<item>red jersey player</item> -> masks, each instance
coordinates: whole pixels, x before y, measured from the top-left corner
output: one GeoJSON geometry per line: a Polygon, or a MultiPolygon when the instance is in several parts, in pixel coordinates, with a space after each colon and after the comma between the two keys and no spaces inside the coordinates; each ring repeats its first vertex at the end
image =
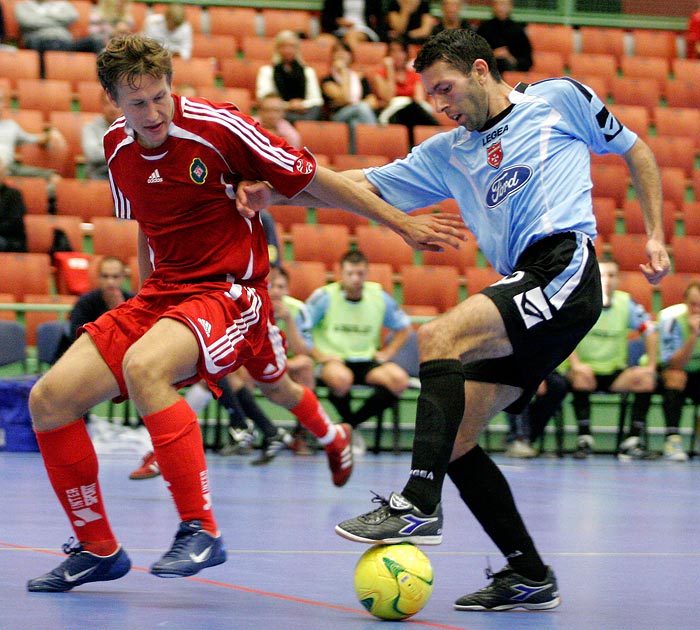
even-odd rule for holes
{"type": "Polygon", "coordinates": [[[117,216],[134,219],[139,223],[139,268],[144,281],[138,295],[85,326],[75,343],[32,389],[29,406],[49,479],[79,541],[63,545],[68,558],[51,572],[27,582],[29,591],[49,592],[66,591],[84,583],[118,579],[130,570],[130,560],[111,530],[99,486],[97,458],[82,418],[84,412],[104,400],[131,397],[150,434],[159,465],[181,520],[172,548],[150,568],[157,577],[189,576],[226,560],[225,548],[213,514],[207,469],[197,417],[178,392],[180,386],[203,379],[215,393],[218,379],[244,364],[268,398],[292,411],[326,448],[335,485],[344,485],[353,467],[347,426],[331,424],[312,391],[293,382],[287,374],[284,338],[270,320],[271,305],[265,282],[269,267],[264,229],[258,218],[244,218],[235,208],[236,185],[243,179],[266,180],[290,198],[305,189],[335,207],[343,207],[393,226],[411,245],[436,249],[442,243],[457,244],[460,237],[454,219],[426,216],[411,218],[329,170],[318,168],[311,153],[294,149],[230,105],[171,95],[172,69],[170,56],[162,45],[138,34],[112,39],[98,58],[98,75],[109,99],[125,113],[108,130],[104,143],[117,216]]]}

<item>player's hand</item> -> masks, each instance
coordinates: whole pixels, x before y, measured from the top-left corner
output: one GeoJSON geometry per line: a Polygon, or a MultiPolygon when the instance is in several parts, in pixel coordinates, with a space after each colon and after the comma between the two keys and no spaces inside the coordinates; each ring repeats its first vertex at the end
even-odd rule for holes
{"type": "Polygon", "coordinates": [[[647,279],[653,285],[657,285],[670,270],[670,259],[664,245],[659,241],[655,239],[648,239],[646,246],[646,251],[649,262],[640,265],[640,269],[647,279]]]}
{"type": "Polygon", "coordinates": [[[263,181],[249,180],[244,180],[239,183],[236,192],[236,205],[239,213],[246,218],[253,218],[257,213],[271,205],[272,195],[272,190],[267,182],[263,181]]]}
{"type": "Polygon", "coordinates": [[[461,241],[467,241],[467,236],[465,232],[466,228],[460,216],[451,213],[436,213],[438,214],[406,215],[407,222],[401,235],[408,245],[415,249],[433,251],[444,251],[444,245],[448,245],[458,249],[461,241]]]}

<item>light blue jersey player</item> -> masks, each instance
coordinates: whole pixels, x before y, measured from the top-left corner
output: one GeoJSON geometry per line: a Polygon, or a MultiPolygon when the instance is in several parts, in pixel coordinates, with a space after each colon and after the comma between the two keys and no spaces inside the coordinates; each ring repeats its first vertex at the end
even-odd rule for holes
{"type": "MultiPolygon", "coordinates": [[[[528,403],[538,384],[567,357],[597,320],[602,308],[601,282],[593,246],[595,223],[592,212],[589,151],[620,153],[627,163],[645,217],[648,261],[640,261],[640,269],[652,283],[658,283],[671,267],[663,240],[661,183],[654,157],[647,145],[619,123],[589,89],[567,78],[512,88],[501,79],[493,52],[484,39],[470,31],[457,29],[440,32],[425,43],[413,64],[437,109],[457,123],[460,128],[425,141],[406,158],[376,169],[344,173],[348,178],[406,212],[453,196],[458,202],[464,222],[471,229],[488,260],[506,277],[421,327],[418,332],[421,391],[418,401],[411,471],[403,491],[375,499],[379,508],[336,525],[336,533],[355,542],[437,544],[442,540],[441,490],[447,474],[470,510],[506,558],[507,564],[486,588],[456,599],[456,610],[551,609],[561,601],[554,572],[540,557],[515,505],[509,485],[496,465],[477,443],[481,429],[502,409],[517,413],[528,403]]],[[[252,185],[243,187],[239,200],[245,207],[247,195],[263,188],[252,185]]],[[[320,203],[303,194],[291,203],[320,203]]],[[[279,196],[270,192],[269,203],[280,203],[279,196]]]]}
{"type": "Polygon", "coordinates": [[[434,136],[416,147],[406,158],[386,166],[365,171],[366,179],[379,190],[383,198],[400,209],[410,211],[454,197],[460,207],[462,219],[475,236],[483,253],[495,269],[504,275],[512,273],[520,256],[529,245],[551,234],[576,231],[595,239],[596,233],[591,198],[590,153],[627,153],[638,137],[618,121],[590,89],[571,79],[552,79],[529,86],[521,84],[508,93],[508,106],[484,128],[471,132],[463,127],[434,136]]]}

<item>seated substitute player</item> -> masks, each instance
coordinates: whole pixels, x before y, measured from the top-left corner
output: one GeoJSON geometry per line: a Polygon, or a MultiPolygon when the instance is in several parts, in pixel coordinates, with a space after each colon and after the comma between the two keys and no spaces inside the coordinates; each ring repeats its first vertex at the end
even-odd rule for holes
{"type": "MultiPolygon", "coordinates": [[[[418,54],[414,65],[437,108],[460,126],[417,145],[407,157],[378,168],[345,172],[346,177],[407,212],[451,198],[457,199],[463,219],[490,263],[506,277],[424,325],[418,331],[421,384],[409,481],[401,493],[394,492],[388,500],[377,496],[378,509],[343,522],[335,528],[340,535],[357,542],[437,544],[442,540],[441,490],[446,473],[453,480],[463,500],[509,562],[488,587],[457,599],[457,610],[550,609],[561,603],[554,571],[543,562],[519,514],[506,479],[477,442],[482,427],[500,410],[521,412],[544,377],[564,360],[597,320],[602,308],[601,282],[592,241],[596,234],[591,195],[590,152],[622,154],[629,167],[645,218],[648,260],[639,269],[655,284],[669,271],[670,261],[664,245],[660,178],[651,149],[642,140],[618,122],[590,89],[569,78],[511,87],[501,79],[493,52],[483,38],[468,30],[450,29],[429,39],[418,54]]],[[[244,215],[267,204],[285,203],[265,184],[249,182],[239,188],[244,215]]],[[[302,194],[293,202],[319,206],[319,201],[302,194]]]]}
{"type": "Polygon", "coordinates": [[[334,172],[318,167],[310,153],[296,150],[269,134],[231,104],[214,104],[204,99],[180,97],[171,93],[172,61],[169,52],[156,41],[134,34],[112,39],[97,59],[99,81],[125,116],[116,120],[105,137],[105,149],[117,216],[138,220],[139,270],[143,283],[137,295],[91,322],[61,358],[31,389],[29,405],[49,480],[74,530],[78,545],[64,547],[69,557],[54,570],[28,582],[29,591],[63,592],[85,583],[117,579],[129,572],[131,562],[112,531],[99,485],[97,457],[81,415],[103,400],[131,397],[150,434],[156,458],[181,520],[172,548],[149,569],[158,577],[185,577],[226,561],[225,547],[212,510],[212,497],[201,434],[195,413],[179,394],[179,387],[204,379],[216,393],[218,379],[244,365],[270,399],[292,411],[326,447],[335,485],[344,485],[352,469],[349,429],[331,423],[312,391],[294,383],[286,373],[284,338],[270,320],[271,305],[267,289],[268,255],[262,222],[244,218],[236,209],[236,187],[242,179],[265,179],[291,197],[305,190],[331,203],[390,225],[414,246],[439,249],[442,243],[459,244],[460,233],[448,217],[406,220],[404,214],[334,172]]]}
{"type": "Polygon", "coordinates": [[[591,409],[590,394],[595,391],[620,392],[635,392],[631,415],[631,430],[620,446],[619,459],[644,459],[649,457],[640,439],[645,429],[652,394],[656,386],[656,364],[658,349],[658,335],[651,316],[626,292],[618,290],[619,280],[619,265],[613,258],[605,257],[599,261],[603,295],[603,309],[600,317],[569,358],[567,376],[571,386],[573,397],[573,406],[578,428],[577,447],[572,457],[585,460],[593,451],[594,441],[591,431],[591,409]],[[629,333],[637,333],[643,336],[647,359],[647,365],[628,365],[629,333]]]}
{"type": "Polygon", "coordinates": [[[670,461],[687,462],[688,456],[683,447],[679,428],[682,412],[687,396],[696,404],[700,404],[700,343],[698,339],[700,332],[700,283],[693,281],[686,287],[683,303],[670,306],[662,310],[659,315],[661,359],[660,371],[666,432],[664,448],[664,458],[670,461]]]}

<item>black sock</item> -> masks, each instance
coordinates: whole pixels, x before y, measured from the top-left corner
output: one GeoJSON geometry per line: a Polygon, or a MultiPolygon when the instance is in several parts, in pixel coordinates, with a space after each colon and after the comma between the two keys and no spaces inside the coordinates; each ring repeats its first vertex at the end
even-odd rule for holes
{"type": "Polygon", "coordinates": [[[392,406],[398,398],[389,390],[382,386],[376,386],[374,392],[365,401],[361,408],[354,413],[351,418],[351,426],[356,427],[367,419],[378,416],[386,409],[392,406]]]}
{"type": "Polygon", "coordinates": [[[403,491],[405,497],[425,513],[432,513],[440,501],[443,484],[454,443],[465,410],[463,366],[459,360],[432,360],[421,363],[419,375],[421,383],[421,390],[417,405],[414,442],[412,454],[411,475],[403,491]]]}
{"type": "Polygon", "coordinates": [[[350,403],[351,401],[350,393],[343,396],[339,396],[335,394],[329,389],[328,398],[329,401],[334,407],[340,416],[343,422],[348,422],[352,424],[353,414],[350,403]]]}
{"type": "Polygon", "coordinates": [[[663,396],[663,409],[665,418],[666,430],[667,435],[679,433],[680,420],[685,399],[684,393],[680,390],[670,389],[665,389],[663,396]]]}
{"type": "Polygon", "coordinates": [[[219,404],[226,408],[229,414],[229,426],[234,429],[247,429],[246,418],[245,413],[234,390],[230,386],[224,378],[218,383],[222,390],[222,394],[218,400],[219,404]]]}
{"type": "Polygon", "coordinates": [[[532,580],[540,581],[545,578],[546,568],[538,553],[517,509],[507,481],[498,467],[480,447],[476,446],[471,451],[449,464],[448,473],[464,501],[488,535],[507,559],[509,565],[518,573],[532,580]]]}
{"type": "Polygon", "coordinates": [[[635,393],[631,413],[631,425],[630,436],[640,437],[646,429],[647,417],[651,404],[652,393],[648,392],[641,393],[635,393]]]}
{"type": "Polygon", "coordinates": [[[590,396],[590,392],[586,391],[579,391],[573,390],[572,404],[577,421],[578,433],[580,435],[590,435],[590,417],[591,411],[590,396]]]}
{"type": "Polygon", "coordinates": [[[245,386],[236,392],[236,393],[242,407],[247,417],[251,419],[256,426],[263,434],[266,438],[272,438],[276,436],[277,430],[275,426],[259,406],[255,400],[254,395],[245,386]]]}

